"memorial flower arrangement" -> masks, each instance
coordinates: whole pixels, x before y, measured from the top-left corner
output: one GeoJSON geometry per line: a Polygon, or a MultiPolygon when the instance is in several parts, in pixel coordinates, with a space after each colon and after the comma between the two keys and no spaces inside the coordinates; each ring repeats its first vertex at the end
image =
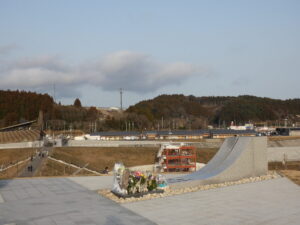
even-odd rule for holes
{"type": "Polygon", "coordinates": [[[146,194],[153,191],[162,190],[167,187],[167,183],[165,178],[161,174],[155,175],[151,172],[131,171],[127,169],[123,164],[119,163],[115,165],[115,177],[112,192],[120,196],[128,196],[133,195],[146,194]]]}

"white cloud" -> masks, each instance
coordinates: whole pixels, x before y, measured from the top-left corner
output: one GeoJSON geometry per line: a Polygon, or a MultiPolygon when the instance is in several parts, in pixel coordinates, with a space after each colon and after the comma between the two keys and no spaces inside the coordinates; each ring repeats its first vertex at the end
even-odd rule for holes
{"type": "Polygon", "coordinates": [[[9,54],[9,53],[17,48],[17,45],[13,44],[7,44],[9,45],[4,45],[0,46],[0,57],[1,55],[5,55],[9,54]]]}
{"type": "Polygon", "coordinates": [[[5,89],[48,89],[51,85],[55,84],[66,89],[63,93],[68,96],[67,90],[73,90],[82,85],[91,85],[99,87],[105,90],[110,90],[114,91],[119,88],[123,88],[128,91],[139,93],[147,93],[161,88],[168,85],[178,85],[185,81],[188,77],[195,75],[205,75],[207,70],[188,63],[178,62],[166,64],[158,62],[148,55],[129,51],[121,51],[107,55],[93,63],[86,63],[76,67],[68,65],[59,58],[51,56],[45,56],[37,58],[30,58],[14,61],[1,66],[0,69],[0,88],[5,89]]]}

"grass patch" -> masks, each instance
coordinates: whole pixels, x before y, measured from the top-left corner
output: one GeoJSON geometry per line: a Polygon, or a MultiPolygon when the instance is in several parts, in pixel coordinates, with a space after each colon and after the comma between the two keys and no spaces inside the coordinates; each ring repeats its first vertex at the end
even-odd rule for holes
{"type": "MultiPolygon", "coordinates": [[[[73,174],[73,173],[77,171],[77,169],[73,167],[67,165],[61,164],[63,163],[56,162],[50,159],[47,159],[44,164],[43,164],[41,169],[40,169],[36,175],[37,176],[69,176],[73,174]]],[[[85,170],[81,170],[77,175],[95,175],[85,170]]]]}
{"type": "Polygon", "coordinates": [[[285,175],[285,176],[291,180],[295,183],[299,185],[300,185],[300,171],[298,170],[281,170],[280,172],[285,175]]]}
{"type": "MultiPolygon", "coordinates": [[[[35,154],[38,149],[36,148],[26,148],[22,149],[0,149],[0,168],[2,165],[4,169],[5,168],[11,165],[15,164],[20,161],[22,161],[30,157],[35,154]]],[[[0,172],[0,179],[8,179],[18,177],[18,176],[28,164],[28,162],[24,162],[24,163],[14,166],[6,170],[0,172]]]]}
{"type": "Polygon", "coordinates": [[[268,136],[268,140],[271,141],[278,141],[291,140],[295,140],[300,139],[300,136],[268,136]]]}
{"type": "Polygon", "coordinates": [[[282,162],[269,162],[268,165],[269,170],[299,170],[300,172],[300,161],[289,161],[284,165],[283,166],[282,162]]]}
{"type": "MultiPolygon", "coordinates": [[[[108,147],[90,147],[86,148],[82,147],[64,147],[60,148],[55,148],[52,155],[54,158],[62,160],[66,162],[74,164],[81,167],[89,163],[87,167],[96,171],[102,171],[107,165],[111,171],[115,163],[118,162],[123,162],[127,167],[143,165],[152,164],[156,163],[156,156],[158,151],[158,147],[116,147],[112,148],[108,147]]],[[[196,152],[197,156],[197,161],[202,163],[206,163],[214,156],[218,149],[214,148],[197,148],[196,152]]]]}
{"type": "Polygon", "coordinates": [[[282,162],[269,162],[268,166],[269,170],[274,170],[279,171],[279,173],[284,175],[292,181],[297,184],[300,185],[300,161],[290,161],[283,165],[282,162]]]}
{"type": "Polygon", "coordinates": [[[37,149],[35,148],[27,148],[25,149],[1,149],[0,152],[0,166],[6,167],[12,164],[14,164],[25,159],[26,159],[32,155],[34,155],[37,149]]]}
{"type": "Polygon", "coordinates": [[[55,148],[52,155],[54,158],[62,160],[66,162],[74,164],[81,167],[89,163],[87,167],[96,171],[102,171],[107,165],[111,171],[116,161],[117,162],[123,162],[127,166],[134,166],[154,163],[157,151],[157,148],[139,148],[141,147],[133,148],[127,147],[111,148],[107,147],[97,148],[92,147],[88,148],[76,147],[69,147],[67,148],[55,148]]]}
{"type": "Polygon", "coordinates": [[[219,149],[217,148],[196,148],[196,154],[197,162],[201,163],[205,163],[206,164],[212,159],[219,149]]]}
{"type": "Polygon", "coordinates": [[[14,166],[6,170],[0,172],[0,179],[9,179],[14,178],[19,176],[20,174],[24,169],[27,165],[28,162],[23,162],[25,163],[22,163],[16,166],[14,166]]]}

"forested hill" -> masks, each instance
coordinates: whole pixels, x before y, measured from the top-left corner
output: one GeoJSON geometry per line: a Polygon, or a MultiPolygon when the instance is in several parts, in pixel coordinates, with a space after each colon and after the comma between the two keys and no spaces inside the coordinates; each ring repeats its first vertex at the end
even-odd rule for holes
{"type": "Polygon", "coordinates": [[[92,131],[111,130],[126,130],[127,128],[133,130],[156,129],[194,129],[207,128],[207,125],[227,126],[233,121],[237,124],[242,124],[248,122],[263,122],[268,121],[274,124],[287,118],[290,123],[299,122],[300,116],[300,99],[281,100],[251,96],[226,97],[201,97],[178,95],[161,95],[153,99],[140,102],[135,105],[128,108],[124,113],[120,112],[115,112],[105,116],[103,113],[94,107],[82,107],[79,99],[76,99],[73,105],[64,106],[60,104],[56,104],[49,95],[22,91],[4,91],[0,90],[0,127],[11,125],[21,122],[37,119],[40,109],[44,114],[44,124],[46,128],[57,129],[82,129],[88,132],[92,131]]]}
{"type": "Polygon", "coordinates": [[[300,115],[300,99],[278,100],[279,99],[264,98],[246,95],[235,97],[201,97],[178,95],[161,95],[153,99],[140,102],[135,105],[128,108],[127,112],[146,116],[149,121],[152,121],[181,119],[181,126],[186,127],[183,120],[189,121],[193,120],[198,121],[194,128],[199,128],[208,124],[224,124],[228,125],[231,121],[235,121],[238,125],[249,121],[254,122],[272,121],[281,120],[287,118],[291,120],[296,119],[296,115],[300,115]]]}
{"type": "Polygon", "coordinates": [[[56,104],[53,99],[47,94],[39,94],[34,92],[18,91],[12,91],[8,90],[6,91],[0,90],[0,127],[8,126],[22,122],[33,120],[37,120],[39,113],[41,109],[44,118],[45,126],[49,125],[52,129],[56,129],[73,128],[83,128],[84,126],[83,122],[86,122],[88,128],[90,121],[96,121],[100,114],[95,107],[90,107],[88,108],[82,107],[79,99],[75,99],[74,105],[70,105],[66,106],[60,104],[56,104]]]}
{"type": "Polygon", "coordinates": [[[40,109],[47,115],[51,113],[52,111],[54,101],[49,95],[45,94],[39,94],[32,92],[20,91],[0,90],[0,125],[3,126],[10,125],[19,122],[33,120],[37,119],[40,109]]]}

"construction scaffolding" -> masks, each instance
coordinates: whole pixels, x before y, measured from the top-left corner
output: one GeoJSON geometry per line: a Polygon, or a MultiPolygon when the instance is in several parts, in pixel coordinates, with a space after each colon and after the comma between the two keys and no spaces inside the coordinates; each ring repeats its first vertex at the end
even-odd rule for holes
{"type": "Polygon", "coordinates": [[[196,150],[194,146],[190,146],[182,145],[179,146],[175,145],[162,145],[161,148],[158,153],[158,160],[159,168],[160,166],[162,172],[187,172],[196,171],[196,150]]]}

